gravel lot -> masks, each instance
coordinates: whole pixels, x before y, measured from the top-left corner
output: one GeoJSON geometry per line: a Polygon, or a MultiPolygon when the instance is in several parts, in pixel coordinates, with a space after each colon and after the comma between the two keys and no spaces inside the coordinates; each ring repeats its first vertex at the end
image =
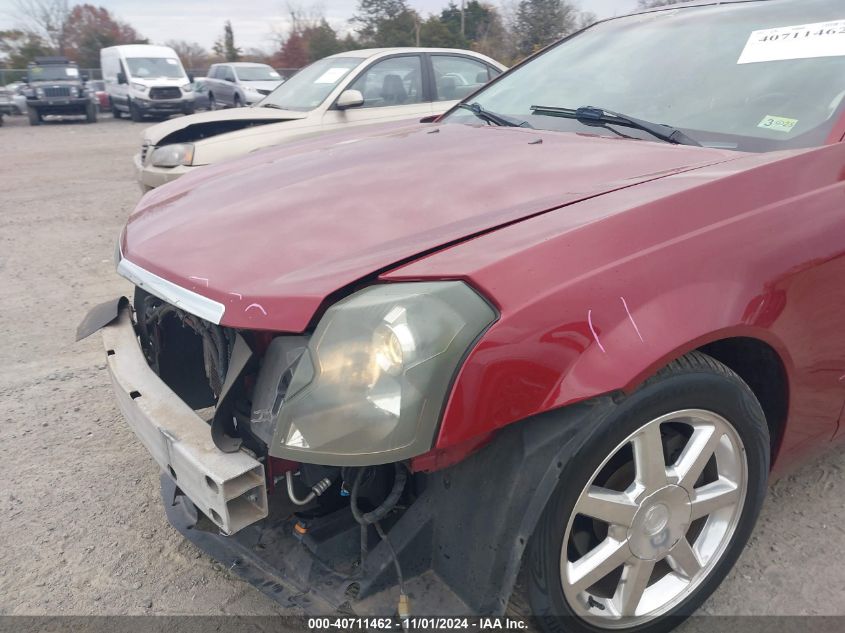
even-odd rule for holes
{"type": "MultiPolygon", "coordinates": [[[[0,614],[39,615],[94,614],[281,614],[285,611],[182,539],[167,523],[159,501],[157,468],[122,420],[113,401],[99,337],[74,344],[75,328],[90,306],[129,291],[129,285],[115,275],[112,262],[114,237],[140,195],[132,175],[131,156],[137,150],[143,125],[104,116],[97,125],[53,122],[31,129],[23,117],[7,117],[0,133],[3,161],[0,174],[0,327],[4,337],[0,358],[0,614]]],[[[706,614],[741,615],[845,615],[845,450],[833,451],[773,486],[754,537],[736,569],[703,609],[706,614]]],[[[699,618],[685,629],[710,630],[707,618],[699,618]]]]}

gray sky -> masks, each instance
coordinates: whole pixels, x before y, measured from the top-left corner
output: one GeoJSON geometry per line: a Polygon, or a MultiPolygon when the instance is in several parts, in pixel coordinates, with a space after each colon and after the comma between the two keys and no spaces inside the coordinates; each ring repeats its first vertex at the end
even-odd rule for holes
{"type": "MultiPolygon", "coordinates": [[[[79,0],[106,7],[112,14],[129,23],[152,42],[159,43],[172,39],[194,41],[209,49],[222,30],[225,20],[232,20],[237,45],[243,48],[257,47],[271,49],[273,31],[285,32],[287,0],[79,0]]],[[[344,29],[357,4],[357,0],[293,0],[292,4],[299,7],[319,6],[335,28],[344,29]]],[[[580,7],[603,17],[626,12],[634,8],[637,0],[579,0],[580,7]]],[[[0,30],[15,27],[18,23],[14,16],[15,0],[0,0],[0,30]]],[[[448,0],[409,0],[409,4],[424,15],[438,12],[448,4],[448,0]]],[[[516,0],[492,0],[493,4],[511,4],[516,0]]]]}

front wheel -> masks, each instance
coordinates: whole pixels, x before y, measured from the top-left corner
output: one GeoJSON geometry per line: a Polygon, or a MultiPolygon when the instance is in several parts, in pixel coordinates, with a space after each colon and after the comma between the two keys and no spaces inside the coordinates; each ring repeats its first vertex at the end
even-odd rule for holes
{"type": "Polygon", "coordinates": [[[97,110],[98,106],[93,103],[89,103],[86,107],[85,115],[87,123],[95,123],[97,120],[97,110]]]}
{"type": "Polygon", "coordinates": [[[217,110],[217,104],[214,97],[213,93],[209,93],[208,97],[209,101],[208,106],[208,110],[212,111],[217,110]]]}
{"type": "Polygon", "coordinates": [[[139,107],[132,101],[129,108],[130,110],[130,117],[133,122],[140,122],[143,120],[143,116],[141,112],[139,107]]]}
{"type": "Polygon", "coordinates": [[[769,463],[769,436],[764,414],[752,391],[735,373],[708,356],[694,352],[670,364],[595,425],[588,438],[561,473],[559,485],[546,508],[527,550],[528,592],[533,612],[548,632],[591,632],[608,629],[654,633],[670,630],[702,604],[730,571],[751,533],[765,495],[769,463]]]}
{"type": "Polygon", "coordinates": [[[37,109],[30,107],[28,110],[28,118],[30,126],[37,126],[41,124],[42,118],[40,114],[37,109]]]}

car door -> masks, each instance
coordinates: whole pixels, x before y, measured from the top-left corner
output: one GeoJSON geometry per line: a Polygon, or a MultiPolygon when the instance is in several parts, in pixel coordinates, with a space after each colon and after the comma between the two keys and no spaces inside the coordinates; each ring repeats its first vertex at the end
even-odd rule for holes
{"type": "Polygon", "coordinates": [[[431,114],[432,106],[427,88],[422,56],[415,54],[393,56],[376,61],[363,69],[355,79],[347,86],[347,90],[359,90],[364,98],[363,104],[354,108],[340,109],[333,106],[324,113],[322,123],[323,127],[329,129],[345,125],[362,125],[394,120],[421,118],[431,114]]]}
{"type": "Polygon", "coordinates": [[[490,80],[502,73],[500,70],[470,56],[445,54],[430,54],[434,91],[434,112],[439,114],[446,111],[458,102],[478,90],[490,80]]]}
{"type": "Polygon", "coordinates": [[[219,71],[222,75],[220,84],[222,93],[222,100],[226,106],[234,106],[234,97],[236,90],[236,78],[233,70],[231,66],[221,66],[220,71],[219,71]]]}

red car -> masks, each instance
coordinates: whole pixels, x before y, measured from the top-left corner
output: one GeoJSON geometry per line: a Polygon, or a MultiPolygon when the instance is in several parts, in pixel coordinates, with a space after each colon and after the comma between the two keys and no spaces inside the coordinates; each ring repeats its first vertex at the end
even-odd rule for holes
{"type": "Polygon", "coordinates": [[[111,107],[110,100],[108,94],[105,90],[105,85],[103,80],[89,80],[87,84],[93,100],[97,106],[99,111],[102,112],[109,111],[111,107]]]}
{"type": "Polygon", "coordinates": [[[118,272],[137,286],[133,310],[124,298],[96,308],[79,329],[82,337],[101,326],[117,396],[128,422],[160,465],[165,511],[178,530],[279,601],[316,613],[394,614],[407,615],[503,614],[521,567],[532,612],[549,631],[665,630],[696,609],[729,572],[752,532],[770,476],[841,438],[845,381],[845,9],[839,0],[692,2],[601,22],[557,43],[500,77],[437,120],[313,138],[197,171],[144,197],[118,241],[118,272]]]}

